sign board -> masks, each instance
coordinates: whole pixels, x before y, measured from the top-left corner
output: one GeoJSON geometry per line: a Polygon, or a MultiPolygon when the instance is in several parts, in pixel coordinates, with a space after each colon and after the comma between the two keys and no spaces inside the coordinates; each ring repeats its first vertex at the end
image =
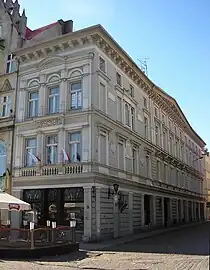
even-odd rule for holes
{"type": "Polygon", "coordinates": [[[13,203],[9,204],[9,210],[14,210],[19,211],[20,209],[20,205],[18,204],[13,203]]]}

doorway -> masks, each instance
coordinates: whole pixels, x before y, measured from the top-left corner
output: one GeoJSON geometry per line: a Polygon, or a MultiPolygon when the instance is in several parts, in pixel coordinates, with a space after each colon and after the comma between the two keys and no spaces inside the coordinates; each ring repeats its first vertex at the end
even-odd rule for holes
{"type": "Polygon", "coordinates": [[[144,211],[145,221],[145,225],[149,226],[151,223],[151,196],[149,195],[144,195],[144,211]]]}
{"type": "Polygon", "coordinates": [[[164,223],[165,227],[167,227],[169,222],[169,199],[168,198],[164,198],[164,223]]]}

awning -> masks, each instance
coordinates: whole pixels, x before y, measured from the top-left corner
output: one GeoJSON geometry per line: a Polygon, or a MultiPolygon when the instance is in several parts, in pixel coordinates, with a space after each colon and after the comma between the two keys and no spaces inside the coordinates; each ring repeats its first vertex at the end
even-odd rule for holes
{"type": "Polygon", "coordinates": [[[9,193],[1,192],[0,190],[0,209],[6,209],[10,211],[20,211],[31,210],[31,205],[15,197],[8,194],[9,193]]]}

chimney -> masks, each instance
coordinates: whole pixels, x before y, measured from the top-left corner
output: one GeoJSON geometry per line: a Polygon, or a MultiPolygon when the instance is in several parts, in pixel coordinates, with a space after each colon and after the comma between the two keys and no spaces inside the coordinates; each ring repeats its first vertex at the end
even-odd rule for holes
{"type": "Polygon", "coordinates": [[[20,18],[19,28],[21,39],[25,39],[25,35],[27,23],[27,18],[25,14],[25,9],[23,9],[23,12],[21,17],[20,18]]]}
{"type": "Polygon", "coordinates": [[[69,33],[73,32],[73,21],[71,20],[67,20],[69,21],[65,21],[62,28],[62,33],[63,35],[69,33]]]}

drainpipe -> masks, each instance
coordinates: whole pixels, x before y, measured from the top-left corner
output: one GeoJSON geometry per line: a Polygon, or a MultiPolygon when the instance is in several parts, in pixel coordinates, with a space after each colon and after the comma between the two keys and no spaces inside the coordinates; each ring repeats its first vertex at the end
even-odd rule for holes
{"type": "Polygon", "coordinates": [[[17,100],[17,96],[19,80],[19,72],[20,62],[18,58],[17,63],[17,70],[15,91],[14,100],[15,100],[14,107],[13,123],[12,126],[12,133],[11,150],[11,157],[9,171],[9,179],[7,179],[8,183],[7,188],[7,193],[12,194],[12,185],[13,167],[13,157],[14,153],[15,135],[15,126],[16,118],[17,100]]]}

